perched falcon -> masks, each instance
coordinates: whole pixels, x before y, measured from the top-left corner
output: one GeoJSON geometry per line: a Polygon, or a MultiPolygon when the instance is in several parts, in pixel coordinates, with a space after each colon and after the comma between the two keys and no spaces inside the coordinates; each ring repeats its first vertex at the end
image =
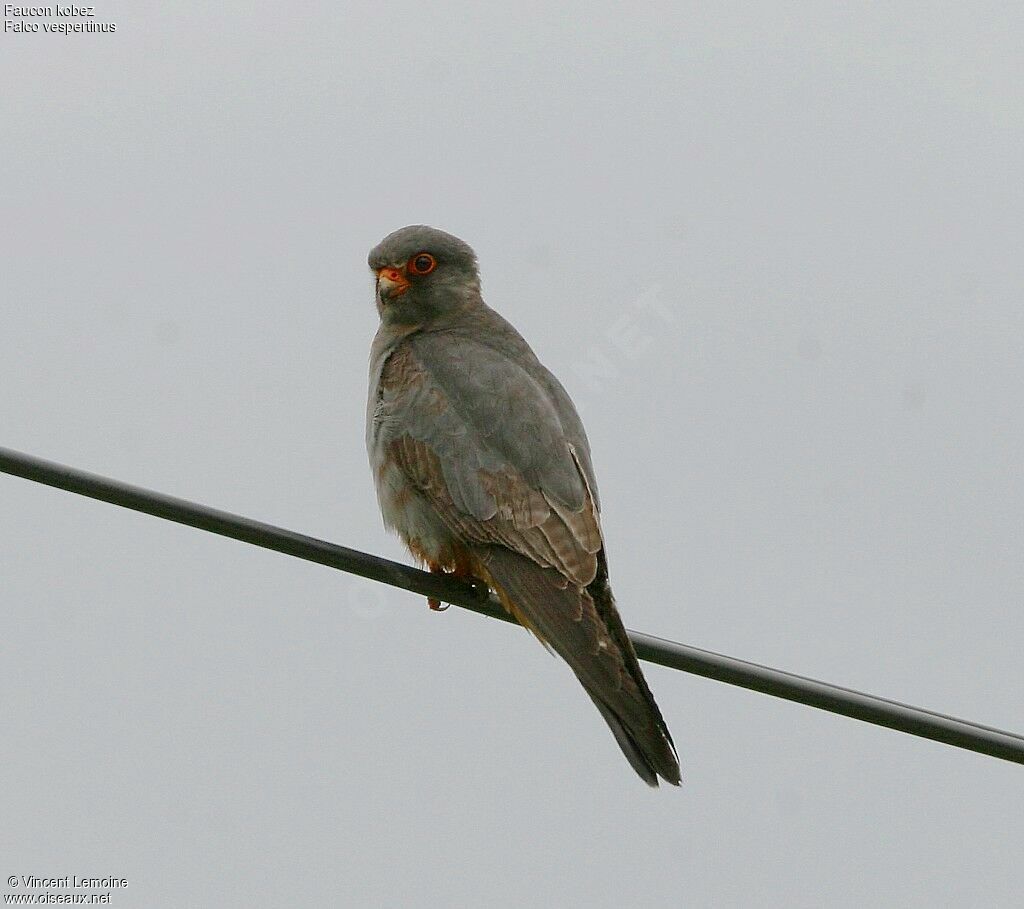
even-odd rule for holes
{"type": "Polygon", "coordinates": [[[388,235],[369,254],[381,324],[372,346],[367,417],[367,447],[385,525],[397,531],[414,556],[432,570],[481,579],[493,589],[508,612],[567,662],[604,718],[633,768],[648,784],[679,783],[680,771],[672,739],[643,675],[611,595],[600,523],[598,495],[586,435],[570,397],[515,329],[482,301],[476,254],[463,240],[427,226],[408,226],[388,235]]]}

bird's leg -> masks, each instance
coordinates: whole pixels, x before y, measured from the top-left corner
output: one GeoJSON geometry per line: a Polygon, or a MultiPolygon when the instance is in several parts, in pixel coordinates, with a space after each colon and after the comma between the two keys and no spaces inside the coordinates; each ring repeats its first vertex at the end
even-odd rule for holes
{"type": "MultiPolygon", "coordinates": [[[[439,599],[432,597],[427,597],[428,608],[434,611],[444,611],[449,608],[449,604],[442,604],[439,599]]],[[[428,562],[428,568],[431,574],[446,574],[445,570],[440,563],[428,562]]]]}

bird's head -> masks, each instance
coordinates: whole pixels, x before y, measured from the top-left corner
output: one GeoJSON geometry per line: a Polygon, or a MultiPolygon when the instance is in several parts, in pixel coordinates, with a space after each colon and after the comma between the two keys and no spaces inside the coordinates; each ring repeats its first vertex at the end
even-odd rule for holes
{"type": "Polygon", "coordinates": [[[428,226],[415,225],[402,228],[388,235],[369,252],[368,263],[375,277],[376,287],[376,302],[382,321],[397,325],[422,325],[456,312],[479,299],[480,286],[475,253],[468,244],[448,233],[428,226]]]}

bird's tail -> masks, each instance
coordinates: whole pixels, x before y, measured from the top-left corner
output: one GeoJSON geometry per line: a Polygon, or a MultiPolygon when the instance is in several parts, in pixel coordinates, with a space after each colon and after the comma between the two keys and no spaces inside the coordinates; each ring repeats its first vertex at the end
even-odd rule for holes
{"type": "Polygon", "coordinates": [[[569,664],[604,718],[630,764],[649,786],[658,786],[658,777],[676,786],[680,781],[680,769],[671,736],[643,675],[631,643],[615,607],[608,581],[603,551],[600,555],[597,577],[585,588],[577,587],[553,569],[547,569],[504,547],[490,546],[477,553],[479,564],[504,605],[516,618],[569,664]]]}

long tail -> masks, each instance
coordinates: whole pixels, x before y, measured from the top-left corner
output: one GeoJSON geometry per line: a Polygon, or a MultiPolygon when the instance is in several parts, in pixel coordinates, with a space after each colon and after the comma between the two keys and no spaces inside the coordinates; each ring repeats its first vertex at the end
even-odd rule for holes
{"type": "Polygon", "coordinates": [[[658,786],[658,777],[676,786],[681,781],[678,760],[667,726],[645,680],[612,598],[603,551],[599,556],[599,570],[593,582],[584,589],[574,585],[553,569],[546,569],[502,546],[481,547],[475,555],[505,607],[543,642],[549,645],[569,664],[609,726],[625,756],[641,778],[651,786],[658,786]]]}

